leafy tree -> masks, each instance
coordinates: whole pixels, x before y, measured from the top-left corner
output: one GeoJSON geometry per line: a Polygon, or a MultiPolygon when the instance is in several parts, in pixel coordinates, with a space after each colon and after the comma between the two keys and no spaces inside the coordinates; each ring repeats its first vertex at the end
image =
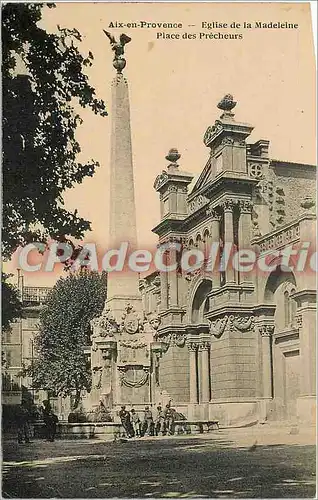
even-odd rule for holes
{"type": "Polygon", "coordinates": [[[90,325],[91,320],[102,313],[106,297],[106,274],[84,270],[77,273],[72,273],[66,277],[61,277],[57,282],[49,294],[44,308],[40,314],[40,329],[35,338],[36,360],[27,372],[32,375],[34,387],[53,391],[59,395],[64,396],[75,394],[74,408],[78,406],[83,390],[90,390],[91,382],[90,372],[84,352],[84,347],[89,345],[91,332],[90,325]]]}
{"type": "Polygon", "coordinates": [[[1,297],[2,305],[2,326],[3,330],[10,330],[10,324],[16,319],[22,317],[22,305],[20,300],[18,288],[14,285],[8,282],[8,279],[13,275],[9,274],[2,273],[2,288],[1,292],[2,298],[1,297]]]}
{"type": "Polygon", "coordinates": [[[48,236],[57,239],[66,235],[80,239],[90,227],[90,223],[79,216],[76,210],[73,214],[65,209],[63,199],[64,191],[83,181],[86,176],[92,176],[98,164],[94,159],[85,164],[77,163],[76,158],[81,149],[75,137],[76,128],[83,122],[75,109],[76,103],[83,107],[90,107],[95,114],[107,116],[104,102],[96,98],[94,89],[89,85],[85,67],[92,65],[93,55],[90,51],[86,58],[77,49],[82,37],[77,30],[58,27],[58,34],[50,34],[38,26],[44,8],[54,7],[54,4],[30,4],[17,2],[3,5],[2,12],[3,144],[3,179],[5,187],[3,194],[3,256],[8,259],[18,246],[34,241],[46,241],[48,236]],[[20,75],[17,66],[17,58],[22,61],[25,68],[20,75]]]}

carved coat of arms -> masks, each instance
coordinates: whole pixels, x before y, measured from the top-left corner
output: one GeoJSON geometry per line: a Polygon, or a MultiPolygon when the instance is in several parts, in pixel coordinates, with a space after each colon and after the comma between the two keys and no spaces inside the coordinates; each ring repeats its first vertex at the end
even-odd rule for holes
{"type": "Polygon", "coordinates": [[[133,308],[129,303],[126,307],[126,312],[124,316],[123,317],[123,330],[129,334],[134,334],[138,332],[140,328],[140,320],[137,314],[133,308]]]}

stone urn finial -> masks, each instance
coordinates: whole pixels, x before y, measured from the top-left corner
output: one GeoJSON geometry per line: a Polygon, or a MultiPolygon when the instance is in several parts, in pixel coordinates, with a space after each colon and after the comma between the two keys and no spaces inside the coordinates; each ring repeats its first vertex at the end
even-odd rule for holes
{"type": "Polygon", "coordinates": [[[221,117],[233,117],[235,113],[232,113],[232,108],[233,110],[237,103],[238,102],[234,101],[232,94],[226,94],[221,100],[218,104],[217,107],[223,111],[225,111],[224,112],[221,117]]]}
{"type": "Polygon", "coordinates": [[[171,148],[165,158],[167,161],[171,162],[168,168],[175,167],[173,168],[178,168],[178,166],[177,162],[181,157],[180,152],[179,154],[178,149],[174,148],[171,148]]]}
{"type": "Polygon", "coordinates": [[[306,210],[309,210],[314,208],[315,206],[315,202],[313,198],[309,196],[305,196],[301,202],[300,206],[306,210]]]}

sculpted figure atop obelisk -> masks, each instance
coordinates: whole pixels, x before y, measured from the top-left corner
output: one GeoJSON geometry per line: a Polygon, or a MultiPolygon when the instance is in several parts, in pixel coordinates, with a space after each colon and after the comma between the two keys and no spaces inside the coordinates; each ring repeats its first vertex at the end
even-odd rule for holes
{"type": "MultiPolygon", "coordinates": [[[[110,189],[110,214],[109,241],[111,249],[117,249],[124,242],[128,242],[130,250],[137,247],[136,217],[131,137],[129,96],[127,80],[123,76],[122,72],[126,65],[124,54],[125,45],[132,40],[126,34],[121,34],[118,42],[109,32],[103,31],[109,39],[114,53],[113,65],[117,72],[112,82],[111,135],[110,189]]],[[[139,309],[138,273],[125,269],[121,272],[109,272],[108,279],[107,307],[111,309],[117,320],[123,312],[128,301],[132,303],[139,309]]]]}

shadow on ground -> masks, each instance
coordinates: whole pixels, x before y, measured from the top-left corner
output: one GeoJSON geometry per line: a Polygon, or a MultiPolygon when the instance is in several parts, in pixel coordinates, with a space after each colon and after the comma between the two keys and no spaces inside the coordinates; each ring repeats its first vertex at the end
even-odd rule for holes
{"type": "Polygon", "coordinates": [[[59,442],[49,443],[36,441],[28,445],[18,447],[14,442],[3,444],[3,498],[109,498],[113,497],[188,498],[309,498],[315,496],[315,446],[289,445],[273,445],[239,448],[232,442],[219,435],[215,438],[185,438],[179,437],[166,439],[131,441],[124,443],[59,442]]]}

